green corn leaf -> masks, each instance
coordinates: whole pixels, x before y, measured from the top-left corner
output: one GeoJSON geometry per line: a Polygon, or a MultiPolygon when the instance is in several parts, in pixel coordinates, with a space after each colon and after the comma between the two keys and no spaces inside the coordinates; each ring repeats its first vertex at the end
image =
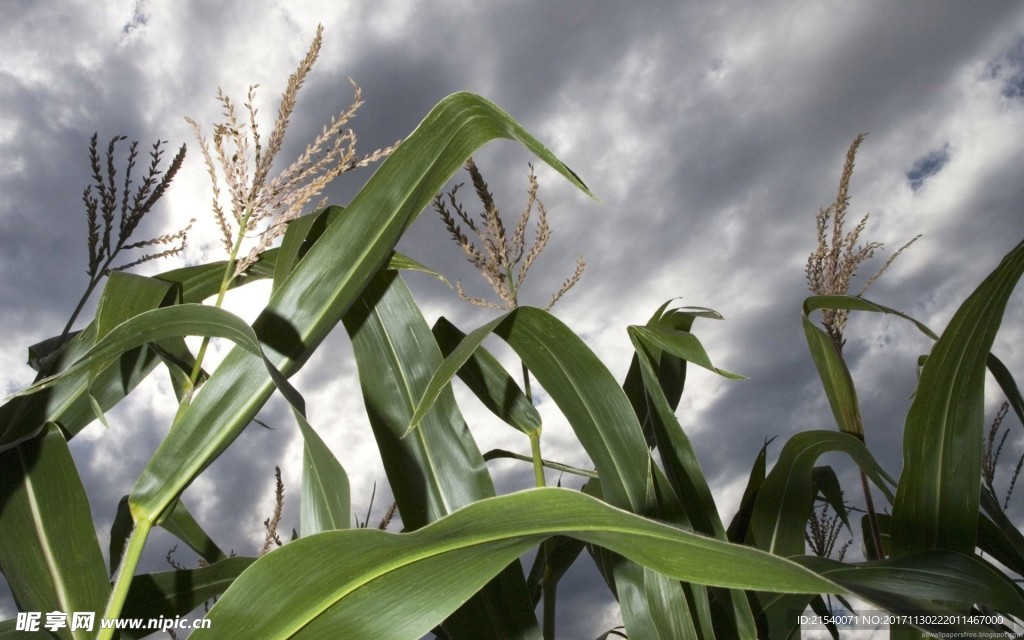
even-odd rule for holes
{"type": "Polygon", "coordinates": [[[828,452],[846,453],[888,498],[892,495],[890,488],[896,483],[879,465],[860,439],[846,433],[831,431],[808,431],[795,434],[784,446],[777,462],[760,487],[752,517],[748,542],[752,541],[757,547],[776,554],[787,556],[800,555],[804,550],[804,529],[815,496],[814,465],[819,457],[828,452]]]}
{"type": "MultiPolygon", "coordinates": [[[[528,435],[537,432],[541,429],[541,418],[535,407],[525,395],[519,386],[494,356],[481,346],[477,347],[458,371],[457,375],[493,414],[511,426],[528,435]]],[[[448,357],[466,336],[463,332],[444,317],[440,317],[431,329],[444,357],[448,357]]]]}
{"type": "Polygon", "coordinates": [[[977,535],[984,422],[984,388],[986,363],[1007,302],[1024,270],[1024,245],[1023,241],[1004,258],[998,266],[959,308],[932,350],[921,372],[918,387],[904,427],[903,471],[893,507],[892,542],[894,556],[900,557],[921,551],[937,549],[973,553],[977,535]]]}
{"type": "Polygon", "coordinates": [[[999,504],[998,500],[987,487],[982,487],[981,496],[981,507],[983,511],[979,517],[978,545],[979,549],[1019,575],[1024,575],[1024,536],[1008,517],[999,504]]]}
{"type": "MultiPolygon", "coordinates": [[[[388,478],[407,531],[419,528],[463,506],[494,495],[494,487],[475,442],[456,405],[451,388],[445,389],[423,419],[423,427],[408,438],[402,437],[412,415],[414,403],[428,383],[430,372],[441,363],[441,355],[428,327],[403,280],[396,272],[384,271],[375,278],[343,320],[351,336],[366,408],[388,478]]],[[[522,572],[518,565],[510,566],[495,583],[467,604],[445,625],[448,632],[460,638],[500,636],[518,628],[523,637],[538,637],[539,633],[522,572]]]]}
{"type": "MultiPolygon", "coordinates": [[[[269,364],[253,331],[243,320],[222,309],[203,305],[183,304],[139,313],[105,331],[105,336],[76,363],[59,374],[39,382],[22,393],[34,392],[52,387],[70,378],[90,377],[127,352],[147,343],[185,335],[207,335],[230,339],[244,349],[262,359],[273,381],[292,405],[306,444],[304,451],[303,515],[305,523],[314,530],[324,527],[333,528],[348,526],[350,515],[347,477],[340,465],[306,421],[303,399],[284,377],[269,364]]],[[[161,520],[165,527],[189,544],[206,545],[209,541],[181,505],[177,502],[173,511],[161,520]]],[[[130,526],[121,521],[117,537],[112,538],[112,544],[123,545],[130,526]]]]}
{"type": "Polygon", "coordinates": [[[698,638],[687,596],[680,582],[643,566],[630,562],[618,561],[613,569],[620,610],[625,627],[631,637],[671,640],[678,638],[698,638]]]}
{"type": "MultiPolygon", "coordinates": [[[[0,568],[21,610],[44,612],[101,612],[110,592],[110,585],[94,527],[88,499],[63,435],[56,425],[50,424],[43,435],[0,454],[0,529],[3,533],[3,542],[0,546],[0,568]]],[[[85,640],[90,634],[80,629],[73,632],[65,627],[56,634],[63,639],[85,640]]]]}
{"type": "MultiPolygon", "coordinates": [[[[947,551],[928,551],[903,558],[890,560],[848,564],[813,556],[794,558],[796,562],[842,585],[847,591],[894,613],[913,613],[932,612],[963,613],[972,604],[982,604],[1018,618],[1024,618],[1024,592],[992,565],[976,556],[947,551]]],[[[977,631],[979,627],[958,627],[954,625],[944,625],[930,630],[945,631],[961,630],[977,631]]]]}
{"type": "Polygon", "coordinates": [[[263,358],[263,352],[259,342],[249,325],[232,313],[216,307],[194,304],[183,304],[170,307],[156,308],[133,316],[111,329],[77,361],[59,373],[41,380],[9,397],[21,397],[63,385],[84,385],[88,388],[99,371],[105,370],[125,355],[146,344],[170,338],[178,338],[188,335],[196,335],[225,338],[233,341],[252,355],[263,358]]]}
{"type": "Polygon", "coordinates": [[[650,348],[654,348],[667,353],[679,359],[695,364],[727,378],[740,380],[746,377],[716,367],[712,364],[699,340],[688,331],[671,329],[659,327],[630,326],[629,331],[632,337],[650,348]]]}
{"type": "Polygon", "coordinates": [[[1019,421],[1024,422],[1024,398],[1013,376],[1002,361],[994,355],[990,353],[987,359],[987,366],[989,371],[997,382],[1002,390],[1010,406],[1014,411],[1019,421]]]}
{"type": "Polygon", "coordinates": [[[182,500],[177,500],[169,512],[158,524],[164,529],[186,544],[207,562],[213,563],[223,560],[228,557],[216,544],[202,528],[185,506],[182,500]]]}
{"type": "Polygon", "coordinates": [[[746,540],[757,496],[766,476],[766,466],[767,448],[772,440],[767,440],[760,450],[751,469],[746,486],[737,511],[729,525],[727,532],[728,541],[740,543],[746,540]]]}
{"type": "Polygon", "coordinates": [[[641,513],[653,506],[648,495],[649,475],[649,457],[638,420],[627,398],[607,369],[579,337],[550,313],[531,307],[521,307],[495,319],[469,334],[434,373],[411,422],[413,429],[417,424],[417,417],[425,412],[479,345],[487,334],[492,332],[507,341],[529,370],[562,411],[597,468],[605,498],[612,504],[641,513]]]}
{"type": "MultiPolygon", "coordinates": [[[[386,263],[400,235],[468,156],[485,142],[500,137],[517,139],[581,189],[586,189],[580,180],[511,118],[488,101],[471,94],[459,93],[444,99],[378,169],[335,224],[330,225],[273,296],[255,325],[259,338],[279,353],[271,361],[288,376],[299,368],[358,297],[369,279],[386,263]]],[[[138,518],[155,518],[245,427],[269,396],[274,386],[263,362],[238,347],[231,351],[172,429],[137,482],[132,493],[133,514],[138,518]]]]}
{"type": "Polygon", "coordinates": [[[386,271],[376,277],[343,320],[352,340],[364,401],[390,484],[406,527],[414,530],[477,500],[494,495],[494,488],[475,443],[449,389],[445,391],[424,418],[424,430],[402,439],[417,396],[428,381],[430,369],[440,364],[441,356],[428,327],[403,280],[396,272],[386,271]]]}
{"type": "MultiPolygon", "coordinates": [[[[440,394],[488,333],[493,332],[509,344],[544,390],[558,406],[597,468],[602,495],[610,503],[637,513],[648,514],[657,510],[650,470],[651,462],[643,432],[631,404],[608,370],[579,337],[549,313],[532,307],[520,307],[471,332],[436,371],[417,407],[417,417],[431,406],[431,399],[440,394]]],[[[630,598],[630,616],[638,625],[645,616],[668,620],[685,614],[677,609],[673,612],[666,609],[666,603],[679,604],[679,585],[657,587],[639,570],[613,558],[609,567],[621,599],[630,598]]],[[[415,415],[411,423],[414,430],[417,424],[415,415]]]]}
{"type": "Polygon", "coordinates": [[[320,211],[297,218],[289,223],[276,258],[273,280],[273,290],[279,289],[298,262],[321,236],[328,225],[344,213],[344,208],[337,206],[330,206],[320,211]]]}
{"type": "MultiPolygon", "coordinates": [[[[875,515],[879,538],[883,553],[888,558],[891,554],[891,517],[889,514],[881,513],[875,515]]],[[[870,518],[866,513],[861,519],[862,547],[864,557],[870,560],[879,560],[879,558],[874,544],[870,542],[873,535],[871,528],[870,518]]]]}
{"type": "MultiPolygon", "coordinates": [[[[851,434],[833,431],[809,431],[794,434],[784,446],[774,467],[760,486],[751,518],[747,541],[766,551],[788,557],[802,554],[805,550],[805,531],[817,489],[814,472],[816,462],[821,455],[833,451],[846,453],[874,483],[891,499],[890,486],[896,484],[882,469],[861,440],[851,434]]],[[[791,603],[785,608],[771,608],[769,604],[774,596],[760,593],[755,596],[765,612],[766,623],[772,637],[786,634],[796,625],[796,615],[808,605],[809,598],[790,598],[791,603]]]]}
{"type": "MultiPolygon", "coordinates": [[[[181,303],[199,303],[218,294],[227,264],[225,260],[171,270],[152,277],[175,285],[180,291],[181,303]]],[[[274,248],[262,253],[259,260],[250,266],[246,273],[232,280],[228,288],[235,289],[254,282],[274,277],[277,259],[280,249],[274,248]]]]}
{"type": "MultiPolygon", "coordinates": [[[[659,361],[664,357],[672,357],[688,362],[687,356],[701,357],[710,369],[717,371],[710,363],[695,337],[687,333],[694,341],[686,341],[690,347],[696,346],[696,350],[689,349],[675,350],[671,344],[674,340],[664,332],[642,327],[631,326],[628,331],[639,361],[647,408],[647,419],[651,424],[667,476],[675,492],[684,503],[684,508],[697,531],[724,539],[725,531],[715,506],[714,500],[689,439],[676,418],[668,400],[665,396],[657,372],[659,361]]],[[[634,407],[640,403],[633,400],[634,407]]],[[[686,332],[676,331],[680,335],[686,332]]]]}
{"type": "MultiPolygon", "coordinates": [[[[164,618],[173,621],[176,616],[185,616],[208,601],[222,594],[241,573],[255,562],[256,558],[242,557],[234,557],[221,560],[208,566],[189,570],[179,570],[138,575],[133,579],[122,614],[122,618],[137,618],[145,620],[164,618]]],[[[140,638],[157,632],[152,630],[133,630],[125,629],[121,631],[121,637],[140,638]]]]}
{"type": "MultiPolygon", "coordinates": [[[[542,460],[542,465],[546,468],[591,479],[598,479],[598,474],[594,471],[571,466],[565,464],[547,460],[542,460]]],[[[502,458],[518,460],[524,462],[533,463],[532,457],[501,449],[493,449],[484,453],[483,457],[485,461],[502,458]]]]}
{"type": "Polygon", "coordinates": [[[299,419],[298,423],[304,440],[300,527],[302,536],[329,530],[348,528],[351,524],[350,491],[348,477],[342,466],[316,432],[304,419],[299,419]]]}
{"type": "MultiPolygon", "coordinates": [[[[722,373],[711,364],[698,340],[687,331],[680,329],[633,327],[627,329],[636,353],[634,361],[641,372],[642,390],[627,384],[623,386],[627,393],[643,394],[643,398],[629,398],[634,407],[642,407],[662,460],[669,488],[660,495],[670,492],[680,501],[681,519],[674,520],[705,534],[725,541],[726,532],[692,445],[675,416],[664,391],[664,384],[659,372],[664,362],[675,359],[684,363],[691,357],[698,359],[705,368],[722,373]]],[[[720,591],[717,595],[723,602],[722,609],[731,609],[729,616],[719,616],[719,624],[735,626],[734,632],[741,636],[755,633],[754,619],[746,598],[743,594],[720,591]]],[[[702,587],[690,587],[690,595],[702,626],[707,629],[710,618],[707,592],[702,587]]],[[[693,317],[682,316],[688,330],[693,317]]],[[[671,366],[668,371],[677,372],[678,366],[671,366]]]]}
{"type": "Polygon", "coordinates": [[[833,468],[827,466],[816,466],[812,471],[812,493],[816,496],[822,496],[826,502],[838,516],[847,529],[852,531],[844,499],[842,486],[833,468]]]}
{"type": "MultiPolygon", "coordinates": [[[[167,516],[160,522],[160,526],[169,532],[187,545],[208,563],[212,563],[228,558],[223,552],[202,528],[179,499],[167,516]]],[[[111,576],[116,572],[125,549],[125,545],[133,525],[128,503],[128,496],[124,496],[119,502],[117,512],[111,528],[109,550],[111,576]]]]}
{"type": "MultiPolygon", "coordinates": [[[[67,437],[71,437],[93,421],[97,415],[115,405],[161,361],[154,352],[147,348],[124,354],[104,369],[94,372],[93,385],[89,385],[88,377],[80,377],[31,397],[12,396],[6,399],[0,409],[0,452],[39,433],[45,423],[52,422],[59,424],[67,437]]],[[[118,315],[127,316],[131,311],[119,315],[112,299],[125,298],[124,309],[138,310],[157,307],[171,295],[171,285],[151,279],[120,274],[109,281],[104,291],[107,325],[118,315]]],[[[92,322],[86,329],[78,333],[62,350],[51,370],[60,371],[81,358],[93,345],[97,338],[97,324],[92,322]]]]}
{"type": "MultiPolygon", "coordinates": [[[[36,434],[46,422],[56,422],[70,439],[96,418],[93,404],[98,405],[101,413],[117,404],[163,360],[167,362],[169,356],[178,356],[179,361],[184,362],[183,343],[175,341],[155,349],[146,348],[130,356],[123,357],[118,364],[103,371],[87,386],[77,379],[77,385],[62,385],[48,392],[26,397],[17,397],[0,406],[0,452],[36,434]]],[[[163,282],[165,287],[178,288],[182,303],[197,303],[217,293],[226,263],[221,262],[173,270],[156,276],[149,280],[163,282]]],[[[119,291],[108,298],[138,309],[136,302],[144,297],[134,290],[135,286],[151,288],[140,276],[128,277],[117,271],[105,287],[117,287],[119,291]]],[[[74,338],[63,347],[56,370],[78,360],[96,341],[96,324],[91,323],[85,330],[76,333],[74,338]]],[[[236,280],[232,286],[237,286],[271,276],[278,249],[272,249],[262,255],[259,263],[252,266],[247,276],[236,280]]]]}
{"type": "Polygon", "coordinates": [[[464,337],[445,357],[443,361],[437,369],[416,405],[405,435],[408,435],[417,429],[438,398],[449,386],[451,380],[469,361],[488,335],[507,318],[509,314],[504,314],[480,327],[464,337]]]}
{"type": "Polygon", "coordinates": [[[880,312],[893,314],[911,321],[924,333],[934,338],[934,334],[924,325],[898,311],[855,296],[842,295],[808,297],[803,304],[802,324],[812,358],[821,379],[836,422],[841,431],[864,438],[863,424],[853,380],[841,354],[829,335],[810,320],[810,314],[814,311],[826,308],[880,312]]]}
{"type": "Polygon", "coordinates": [[[383,639],[417,639],[430,630],[471,594],[525,550],[556,534],[568,535],[614,551],[674,579],[741,589],[775,589],[781,592],[841,592],[837,585],[787,560],[752,549],[699,536],[622,511],[580,493],[550,488],[527,491],[477,502],[413,533],[397,534],[365,529],[327,532],[298,540],[260,559],[234,583],[209,613],[212,629],[193,633],[194,640],[215,637],[228,640],[258,636],[267,640],[347,636],[383,639]]]}

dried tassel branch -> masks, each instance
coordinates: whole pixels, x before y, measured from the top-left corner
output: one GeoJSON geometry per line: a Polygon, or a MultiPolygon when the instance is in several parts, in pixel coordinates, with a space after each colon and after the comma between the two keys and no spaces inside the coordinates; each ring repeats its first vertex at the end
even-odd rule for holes
{"type": "MultiPolygon", "coordinates": [[[[492,193],[474,161],[470,159],[466,164],[475,192],[484,208],[476,220],[466,212],[457,195],[462,185],[457,183],[446,195],[440,193],[435,197],[433,205],[453,240],[499,298],[500,303],[467,294],[459,281],[454,287],[462,299],[474,305],[499,309],[513,309],[519,306],[518,293],[531,267],[547,245],[552,233],[547,221],[547,213],[542,201],[537,196],[539,186],[531,164],[527,200],[510,238],[492,193]],[[538,211],[534,240],[528,249],[526,238],[528,226],[535,206],[538,211]],[[464,227],[474,234],[476,239],[471,239],[464,227]]],[[[579,255],[575,271],[552,296],[546,308],[550,310],[582,277],[585,266],[583,258],[579,255]]]]}
{"type": "Polygon", "coordinates": [[[274,127],[265,144],[259,128],[255,103],[256,85],[250,86],[243,106],[245,117],[241,117],[235,103],[219,88],[216,99],[221,103],[224,120],[213,127],[212,143],[203,134],[200,125],[192,118],[185,118],[195,132],[213,188],[212,208],[224,247],[231,258],[236,259],[242,239],[255,233],[255,245],[235,265],[234,276],[242,275],[284,232],[288,222],[300,216],[307,205],[317,197],[332,180],[342,174],[378,161],[390,154],[398,143],[362,156],[356,153],[356,134],[345,126],[363,104],[360,88],[353,82],[354,96],[352,104],[337,115],[291,164],[274,178],[270,177],[273,164],[283,145],[284,137],[297,102],[299,92],[318,57],[322,42],[323,28],[321,24],[306,55],[290,77],[280,102],[274,127]],[[230,218],[221,200],[221,180],[230,205],[230,218]]]}
{"type": "MultiPolygon", "coordinates": [[[[809,288],[815,295],[847,295],[850,290],[850,284],[860,265],[873,257],[876,252],[884,247],[884,243],[875,241],[859,244],[860,237],[866,227],[869,215],[865,214],[851,232],[844,232],[845,218],[850,201],[849,188],[855,162],[856,153],[867,134],[858,134],[848,149],[835,201],[816,215],[817,245],[808,258],[805,273],[809,288]]],[[[845,342],[843,335],[849,311],[840,309],[824,309],[822,321],[826,331],[840,352],[845,342]]],[[[885,262],[881,268],[870,278],[857,294],[862,295],[889,267],[895,258],[922,236],[918,235],[905,244],[885,262]]]]}

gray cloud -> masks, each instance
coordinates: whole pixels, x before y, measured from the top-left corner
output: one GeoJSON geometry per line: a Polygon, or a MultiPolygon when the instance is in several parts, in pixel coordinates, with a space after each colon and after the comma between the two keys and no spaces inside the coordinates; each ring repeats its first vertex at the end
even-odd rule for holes
{"type": "MultiPolygon", "coordinates": [[[[863,269],[862,278],[917,232],[924,234],[867,296],[905,311],[940,330],[957,306],[1018,240],[1024,191],[1020,187],[1024,12],[1013,3],[919,7],[906,4],[694,3],[661,2],[383,3],[313,9],[265,0],[255,3],[76,3],[60,14],[36,5],[11,4],[1,7],[0,70],[0,270],[0,316],[9,339],[0,348],[5,391],[30,381],[23,347],[59,331],[87,280],[81,191],[88,182],[87,137],[124,134],[146,145],[158,138],[190,144],[188,167],[144,235],[199,217],[191,259],[220,257],[205,208],[209,190],[184,114],[208,124],[218,117],[217,86],[241,101],[250,83],[259,83],[260,112],[269,125],[284,83],[321,20],[326,26],[324,50],[299,103],[281,159],[292,158],[351,97],[348,76],[360,83],[367,103],[353,123],[365,152],[408,134],[437,100],[458,89],[479,91],[518,118],[582,176],[601,201],[591,202],[541,166],[537,172],[556,236],[532,272],[526,299],[542,304],[571,270],[577,252],[589,262],[583,281],[555,310],[587,339],[620,379],[631,356],[625,325],[642,322],[667,298],[718,309],[727,319],[694,326],[716,364],[749,376],[745,382],[722,381],[702,370],[692,372],[680,413],[715,492],[732,501],[764,439],[778,435],[773,452],[796,430],[834,427],[800,329],[800,305],[807,291],[802,269],[814,241],[813,215],[834,198],[845,150],[857,132],[871,132],[861,149],[852,187],[851,219],[870,211],[867,239],[885,240],[888,251],[863,269]]],[[[298,482],[298,449],[288,413],[275,403],[263,412],[275,430],[249,429],[188,495],[199,518],[224,545],[249,553],[271,502],[273,464],[283,465],[287,485],[298,482]]],[[[851,320],[847,350],[861,398],[869,441],[890,473],[899,474],[902,424],[926,340],[896,318],[866,317],[851,320]]],[[[332,384],[349,345],[341,335],[295,379],[310,404],[311,416],[353,477],[353,505],[362,514],[375,481],[381,507],[390,497],[365,423],[350,362],[332,384]]],[[[73,443],[101,530],[167,427],[157,384],[112,417],[110,434],[93,427],[73,443]]],[[[476,295],[487,291],[429,210],[401,243],[401,250],[463,282],[476,295]]],[[[479,154],[480,164],[506,213],[519,212],[526,188],[527,154],[510,144],[495,144],[479,154]]],[[[429,320],[442,313],[467,330],[489,318],[428,276],[408,278],[429,320]]],[[[584,626],[594,577],[584,573],[565,588],[564,638],[593,638],[600,630],[584,626]]],[[[1021,371],[1022,308],[1019,294],[1011,304],[998,346],[1011,370],[1021,371]]],[[[524,445],[488,424],[481,410],[468,400],[463,407],[486,447],[524,445]]],[[[546,453],[575,464],[586,459],[555,426],[546,453]]],[[[348,176],[328,191],[332,202],[347,203],[368,174],[348,176]]],[[[500,487],[520,487],[516,466],[495,465],[500,487]]],[[[159,567],[166,549],[159,540],[147,567],[159,567]]],[[[541,406],[547,420],[559,422],[550,406],[541,406]]]]}

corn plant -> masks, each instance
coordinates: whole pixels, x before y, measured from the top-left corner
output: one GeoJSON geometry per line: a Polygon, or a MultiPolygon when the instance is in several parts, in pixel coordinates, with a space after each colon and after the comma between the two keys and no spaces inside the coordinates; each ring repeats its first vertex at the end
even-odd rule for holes
{"type": "MultiPolygon", "coordinates": [[[[1024,402],[1010,372],[990,351],[1008,299],[1024,269],[1024,241],[1012,250],[961,306],[941,335],[891,308],[835,290],[806,299],[802,325],[839,430],[799,432],[786,442],[769,472],[765,448],[754,463],[739,513],[725,526],[689,439],[675,414],[691,364],[732,379],[738,376],[715,365],[692,330],[697,319],[719,320],[716,311],[663,304],[645,324],[625,330],[635,354],[621,383],[575,332],[546,309],[519,305],[518,290],[531,260],[517,222],[510,244],[500,247],[499,214],[485,211],[481,270],[490,270],[502,313],[479,327],[464,332],[443,318],[431,329],[403,280],[402,269],[426,268],[394,251],[405,230],[479,147],[500,137],[516,141],[587,195],[591,191],[578,176],[504,111],[479,96],[459,92],[440,101],[398,147],[358,157],[340,126],[336,154],[322,166],[308,158],[278,181],[269,179],[269,159],[280,143],[260,144],[250,92],[247,124],[223,95],[226,122],[215,127],[212,148],[197,134],[216,189],[218,162],[224,171],[231,210],[213,200],[229,260],[168,271],[153,277],[111,272],[92,322],[54,350],[49,374],[0,405],[0,566],[21,611],[88,611],[105,618],[185,615],[217,596],[195,638],[443,638],[552,638],[557,581],[573,563],[594,561],[619,604],[625,628],[607,633],[634,638],[788,638],[800,635],[797,613],[824,607],[823,596],[856,597],[891,612],[958,615],[951,625],[911,617],[892,637],[919,637],[927,631],[999,632],[1024,618],[1024,596],[1014,580],[1024,576],[1024,540],[983,478],[985,369],[991,370],[1018,418],[1024,416],[1024,402]],[[191,515],[180,495],[240,434],[276,390],[290,403],[304,442],[299,536],[288,543],[268,535],[267,554],[228,558],[191,515]],[[933,339],[905,425],[903,470],[898,480],[889,475],[850,426],[860,419],[856,393],[836,338],[809,319],[818,310],[883,312],[909,320],[933,339]],[[362,396],[404,529],[399,533],[353,525],[347,474],[305,416],[303,395],[289,381],[339,324],[351,340],[362,396]],[[110,567],[104,563],[85,491],[66,443],[158,370],[171,376],[178,409],[164,439],[124,500],[111,533],[110,567]],[[814,467],[819,457],[832,451],[848,455],[888,503],[872,525],[880,540],[864,562],[806,554],[805,527],[823,499],[845,520],[847,513],[831,475],[814,467]],[[582,491],[544,487],[498,496],[484,461],[503,452],[482,453],[451,389],[463,383],[494,415],[528,437],[534,470],[551,465],[589,478],[582,491]],[[507,343],[522,363],[525,387],[532,378],[556,404],[594,468],[572,469],[540,457],[543,422],[529,395],[482,344],[492,334],[507,343]],[[166,529],[199,554],[207,566],[148,574],[136,570],[154,526],[166,529]],[[387,156],[351,203],[302,213],[303,204],[326,184],[320,179],[387,156]],[[260,279],[272,280],[272,295],[252,325],[205,300],[260,279]],[[188,335],[233,342],[225,360],[208,372],[183,341],[188,335]],[[245,258],[240,245],[261,219],[270,223],[245,258]],[[1004,615],[1004,625],[964,617],[970,612],[1004,615]],[[519,557],[539,547],[534,567],[525,572],[519,557]],[[255,173],[243,170],[251,151],[255,173]],[[283,237],[275,248],[265,234],[283,237]]],[[[320,34],[290,83],[271,141],[282,137],[299,87],[319,47],[320,34]]],[[[111,638],[112,632],[64,628],[51,632],[56,638],[111,638]]],[[[445,223],[472,261],[471,243],[450,213],[445,223]]],[[[0,623],[0,636],[19,637],[13,620],[0,623]]],[[[579,279],[583,260],[554,300],[579,279]]]]}

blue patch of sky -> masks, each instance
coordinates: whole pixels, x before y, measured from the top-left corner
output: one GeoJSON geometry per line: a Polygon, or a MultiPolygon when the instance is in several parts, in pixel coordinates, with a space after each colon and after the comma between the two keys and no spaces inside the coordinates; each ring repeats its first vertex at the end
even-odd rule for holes
{"type": "Polygon", "coordinates": [[[1022,36],[997,60],[989,64],[988,75],[993,79],[1000,80],[1003,84],[1001,92],[1005,98],[1024,98],[1024,36],[1022,36]]]}
{"type": "Polygon", "coordinates": [[[940,149],[932,151],[917,160],[911,169],[905,173],[912,190],[916,191],[921,188],[925,181],[939,172],[945,165],[949,158],[949,145],[947,144],[940,149]]]}
{"type": "Polygon", "coordinates": [[[126,35],[137,29],[147,25],[149,17],[145,10],[145,8],[143,0],[137,0],[133,9],[133,14],[131,20],[122,27],[122,34],[126,35]]]}

